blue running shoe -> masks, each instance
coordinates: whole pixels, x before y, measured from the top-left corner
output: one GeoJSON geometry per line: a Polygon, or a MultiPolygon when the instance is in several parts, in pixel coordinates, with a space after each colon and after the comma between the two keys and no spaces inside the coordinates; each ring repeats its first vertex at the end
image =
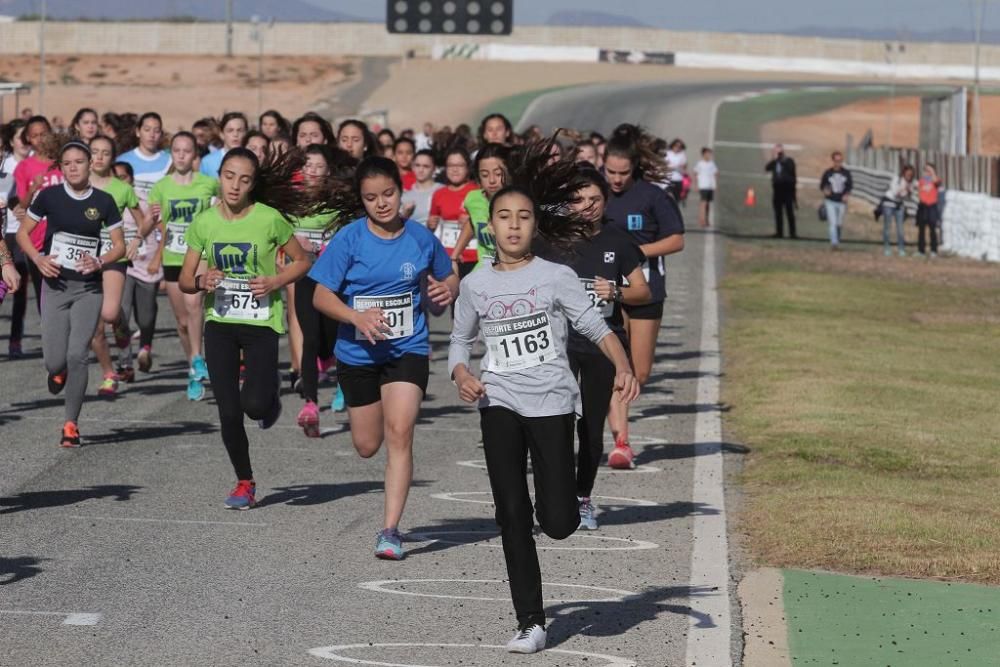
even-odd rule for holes
{"type": "Polygon", "coordinates": [[[392,528],[382,530],[377,534],[377,538],[375,550],[375,556],[380,559],[393,560],[402,560],[405,556],[402,544],[401,536],[396,528],[392,528]]]}
{"type": "Polygon", "coordinates": [[[227,509],[246,510],[256,506],[256,498],[255,500],[256,489],[254,480],[238,480],[237,484],[225,501],[224,505],[227,509]]]}
{"type": "Polygon", "coordinates": [[[598,525],[596,519],[596,509],[589,498],[579,498],[579,511],[580,521],[579,528],[589,530],[598,530],[598,525]]]}
{"type": "Polygon", "coordinates": [[[190,371],[190,376],[200,382],[208,380],[209,376],[206,362],[203,356],[199,355],[192,356],[190,371]]]}
{"type": "Polygon", "coordinates": [[[342,412],[345,408],[345,398],[341,387],[338,383],[331,405],[331,409],[335,412],[342,412]]]}
{"type": "Polygon", "coordinates": [[[187,397],[189,401],[200,401],[204,398],[206,391],[201,382],[194,378],[193,374],[189,374],[187,386],[187,397]]]}

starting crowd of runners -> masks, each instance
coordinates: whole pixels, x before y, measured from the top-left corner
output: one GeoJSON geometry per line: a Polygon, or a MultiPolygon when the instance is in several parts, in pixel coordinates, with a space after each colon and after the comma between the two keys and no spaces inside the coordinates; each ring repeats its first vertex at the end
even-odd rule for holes
{"type": "MultiPolygon", "coordinates": [[[[288,335],[293,385],[303,398],[297,421],[306,436],[320,435],[319,386],[321,375],[336,381],[332,409],[347,410],[353,444],[364,459],[386,447],[384,522],[376,537],[375,556],[395,560],[405,557],[399,529],[413,474],[413,432],[430,374],[429,316],[453,315],[447,370],[460,398],[480,408],[484,450],[519,628],[507,648],[531,653],[545,646],[545,623],[532,514],[549,537],[562,540],[579,529],[598,530],[593,494],[606,421],[616,441],[607,462],[615,468],[634,468],[627,409],[649,378],[665,300],[665,258],[684,248],[684,226],[678,204],[689,188],[683,142],[664,143],[633,124],[621,124],[608,137],[564,133],[547,139],[535,128],[519,137],[501,113],[485,117],[475,138],[468,132],[395,136],[352,119],[336,126],[312,112],[290,123],[274,110],[261,115],[255,131],[242,113],[227,113],[216,125],[221,146],[214,146],[208,121],[165,138],[162,118],[153,111],[134,118],[131,137],[89,108],[76,114],[69,138],[55,133],[41,115],[4,126],[0,181],[5,226],[0,261],[12,308],[9,356],[19,359],[30,283],[41,315],[42,349],[50,393],[65,396],[65,419],[59,443],[68,449],[82,445],[78,423],[87,386],[91,351],[103,369],[99,394],[113,395],[139,372],[151,372],[159,287],[163,283],[188,363],[187,398],[200,401],[210,387],[218,408],[221,435],[238,481],[224,501],[228,509],[250,509],[258,501],[244,416],[268,430],[282,415],[279,340],[288,335]],[[525,470],[530,451],[536,497],[532,505],[525,470]],[[478,340],[485,350],[477,372],[471,359],[478,340]]],[[[701,193],[700,224],[706,224],[716,170],[709,150],[696,168],[701,193]]]]}

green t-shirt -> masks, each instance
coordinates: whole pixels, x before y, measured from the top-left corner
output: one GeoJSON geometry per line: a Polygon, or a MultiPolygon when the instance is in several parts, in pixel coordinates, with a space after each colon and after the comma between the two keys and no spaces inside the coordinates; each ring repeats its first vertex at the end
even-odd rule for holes
{"type": "Polygon", "coordinates": [[[478,261],[476,268],[483,264],[484,260],[488,263],[492,261],[495,256],[495,238],[488,228],[489,218],[489,202],[480,188],[468,193],[463,203],[463,207],[469,215],[477,243],[478,261]]]}
{"type": "Polygon", "coordinates": [[[178,184],[170,174],[156,182],[150,191],[148,199],[149,205],[157,204],[161,207],[160,217],[165,229],[163,257],[162,262],[163,266],[182,266],[187,247],[186,234],[188,227],[199,213],[210,208],[213,197],[218,196],[219,184],[217,180],[203,174],[195,172],[191,184],[184,185],[178,184]]]}
{"type": "Polygon", "coordinates": [[[260,300],[253,298],[247,281],[258,276],[273,276],[277,274],[277,252],[292,236],[293,228],[278,210],[257,202],[244,217],[236,220],[225,220],[216,206],[199,213],[187,229],[187,246],[202,253],[211,268],[218,268],[225,272],[226,278],[215,291],[206,294],[205,303],[206,321],[266,326],[281,334],[285,332],[282,300],[279,292],[274,292],[260,300]]]}
{"type": "Polygon", "coordinates": [[[294,228],[294,233],[306,251],[315,254],[319,254],[329,242],[334,233],[325,231],[335,216],[332,212],[298,218],[291,218],[294,228]]]}
{"type": "MultiPolygon", "coordinates": [[[[138,208],[139,200],[132,186],[116,177],[112,177],[109,182],[102,187],[97,188],[111,195],[121,215],[127,209],[138,208]]],[[[109,250],[111,245],[110,233],[106,230],[101,231],[101,247],[99,251],[102,255],[109,250]]],[[[124,227],[126,248],[136,236],[137,229],[124,227]]],[[[128,259],[124,256],[115,263],[127,263],[128,259]]]]}

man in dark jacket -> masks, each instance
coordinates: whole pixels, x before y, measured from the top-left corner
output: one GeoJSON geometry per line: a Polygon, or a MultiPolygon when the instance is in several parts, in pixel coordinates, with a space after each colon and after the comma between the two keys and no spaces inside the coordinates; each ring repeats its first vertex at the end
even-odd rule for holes
{"type": "Polygon", "coordinates": [[[796,189],[797,185],[796,166],[794,160],[786,155],[781,144],[776,144],[774,148],[773,159],[766,164],[765,170],[771,173],[773,192],[772,201],[775,219],[775,239],[784,237],[783,213],[787,215],[790,238],[797,238],[795,222],[795,209],[797,205],[796,189]]]}

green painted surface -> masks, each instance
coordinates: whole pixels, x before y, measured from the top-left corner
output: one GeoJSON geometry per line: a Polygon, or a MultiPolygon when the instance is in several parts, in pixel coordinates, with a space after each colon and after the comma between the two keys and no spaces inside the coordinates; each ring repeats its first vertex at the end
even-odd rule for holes
{"type": "Polygon", "coordinates": [[[535,99],[545,94],[570,88],[575,86],[560,86],[551,88],[529,91],[495,100],[481,110],[480,114],[472,121],[474,130],[483,117],[490,113],[502,113],[511,121],[512,125],[517,126],[528,107],[535,99]]]}
{"type": "Polygon", "coordinates": [[[792,570],[784,570],[784,603],[789,635],[789,645],[794,667],[821,665],[842,665],[848,667],[942,667],[946,666],[977,667],[1000,666],[1000,588],[944,582],[870,578],[792,570]]]}

